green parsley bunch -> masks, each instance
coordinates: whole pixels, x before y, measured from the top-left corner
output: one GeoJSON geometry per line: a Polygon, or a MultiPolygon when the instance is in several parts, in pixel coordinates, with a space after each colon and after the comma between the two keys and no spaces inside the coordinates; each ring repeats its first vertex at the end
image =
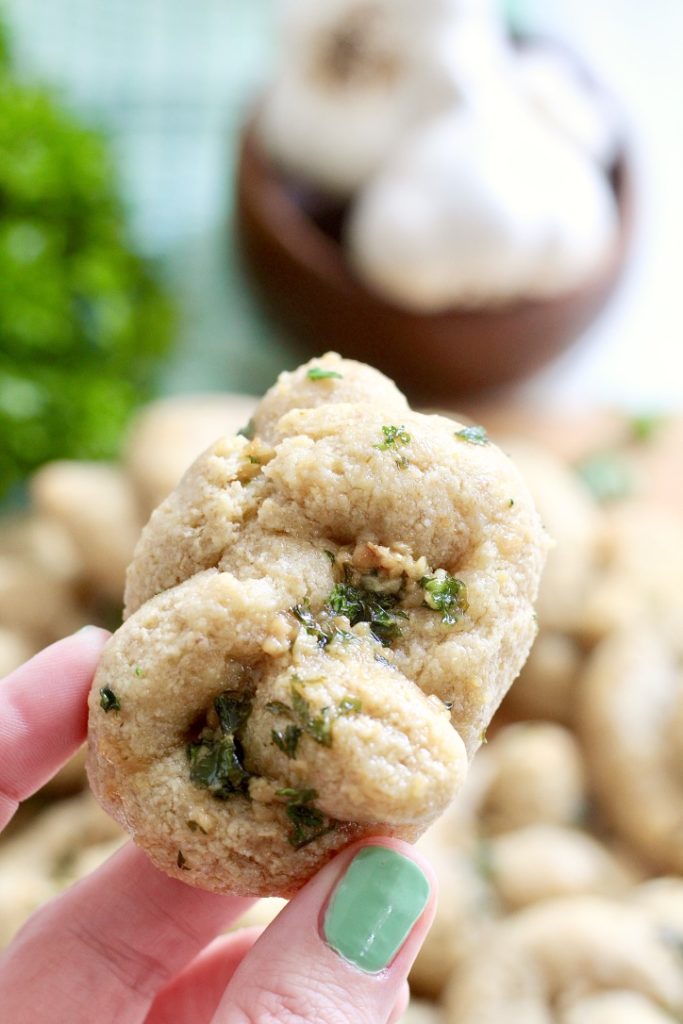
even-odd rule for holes
{"type": "Polygon", "coordinates": [[[173,318],[171,306],[151,265],[135,252],[127,236],[125,216],[107,146],[98,134],[84,127],[45,90],[21,83],[13,75],[4,36],[0,30],[0,496],[40,464],[55,457],[104,458],[115,456],[123,428],[135,406],[151,395],[155,369],[170,344],[173,318]]]}

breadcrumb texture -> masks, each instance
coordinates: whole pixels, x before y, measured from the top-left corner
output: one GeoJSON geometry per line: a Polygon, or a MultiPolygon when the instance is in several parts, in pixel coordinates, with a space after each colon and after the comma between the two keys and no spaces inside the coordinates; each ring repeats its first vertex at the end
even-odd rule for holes
{"type": "Polygon", "coordinates": [[[88,772],[95,795],[163,871],[207,890],[255,895],[292,895],[334,852],[358,837],[387,833],[414,841],[456,795],[493,714],[526,658],[536,630],[533,608],[548,543],[526,485],[511,462],[494,445],[465,439],[452,419],[414,414],[393,384],[371,368],[328,354],[280,378],[257,407],[248,435],[222,437],[198,459],[145,527],[128,572],[124,624],[107,645],[91,691],[88,772]],[[201,757],[223,745],[237,758],[235,789],[219,794],[192,775],[191,752],[202,746],[201,757]],[[226,699],[245,712],[227,734],[215,700],[226,699]],[[446,608],[424,586],[435,577],[439,586],[458,579],[446,608]],[[118,707],[103,708],[102,689],[114,695],[118,707]]]}

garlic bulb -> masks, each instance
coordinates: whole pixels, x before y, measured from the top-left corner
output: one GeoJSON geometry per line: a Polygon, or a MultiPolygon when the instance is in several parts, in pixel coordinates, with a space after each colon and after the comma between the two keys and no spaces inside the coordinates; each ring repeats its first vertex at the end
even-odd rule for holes
{"type": "Polygon", "coordinates": [[[266,150],[276,165],[304,180],[334,193],[349,194],[379,167],[388,152],[415,125],[452,105],[457,99],[457,84],[441,55],[445,29],[454,22],[481,21],[492,0],[324,0],[291,0],[283,6],[279,70],[259,116],[259,133],[266,150]]]}
{"type": "Polygon", "coordinates": [[[476,104],[463,104],[452,113],[440,116],[410,137],[357,197],[346,236],[352,265],[367,283],[389,300],[417,311],[432,312],[458,306],[474,306],[520,298],[543,297],[571,289],[586,279],[607,260],[615,240],[617,217],[615,201],[606,179],[574,145],[548,127],[501,83],[476,104]]]}
{"type": "Polygon", "coordinates": [[[543,118],[603,167],[609,167],[615,160],[620,142],[621,128],[616,109],[604,92],[596,89],[581,75],[572,61],[558,49],[545,46],[532,46],[519,49],[515,61],[515,72],[518,86],[543,118]]]}

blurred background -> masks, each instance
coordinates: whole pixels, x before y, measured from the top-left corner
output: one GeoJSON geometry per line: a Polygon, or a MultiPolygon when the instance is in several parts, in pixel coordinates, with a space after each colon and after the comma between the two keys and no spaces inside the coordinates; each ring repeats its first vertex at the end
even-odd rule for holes
{"type": "MultiPolygon", "coordinates": [[[[683,551],[682,332],[679,272],[683,212],[681,122],[683,7],[679,0],[531,0],[396,2],[396,33],[344,23],[345,9],[373,8],[369,3],[251,0],[1,0],[0,22],[0,675],[84,622],[118,624],[125,567],[143,523],[193,459],[219,433],[237,431],[278,373],[331,346],[380,365],[423,405],[480,419],[518,457],[558,546],[540,609],[540,642],[502,722],[545,722],[549,733],[500,735],[501,770],[538,793],[537,811],[506,812],[508,791],[488,795],[494,766],[465,825],[460,818],[436,851],[451,887],[473,870],[486,889],[486,918],[495,921],[540,898],[584,892],[623,896],[652,877],[683,872],[682,832],[652,849],[638,823],[621,820],[607,767],[591,753],[592,697],[585,698],[588,725],[576,709],[602,644],[657,612],[654,643],[668,660],[680,658],[683,614],[672,550],[683,551]],[[497,838],[533,824],[571,829],[569,853],[558,836],[519,848],[533,868],[559,850],[554,882],[522,898],[497,838]],[[355,110],[345,93],[374,70],[381,69],[379,92],[369,101],[378,125],[399,125],[371,167],[345,138],[355,110]],[[507,44],[511,36],[558,41],[561,71],[518,68],[507,44]],[[429,30],[450,7],[473,19],[473,35],[453,24],[453,54],[438,51],[429,30]],[[548,748],[570,780],[566,803],[542,789],[548,748]],[[400,35],[413,17],[425,31],[418,58],[400,35]],[[324,123],[334,128],[321,159],[311,141],[324,123]],[[441,195],[442,209],[428,228],[424,195],[441,195]],[[423,81],[432,56],[444,79],[437,86],[423,81]],[[419,378],[414,355],[430,369],[433,391],[419,378]],[[459,139],[469,158],[451,164],[459,139]],[[659,537],[654,559],[638,558],[659,537]],[[523,111],[505,105],[518,90],[523,111]]],[[[117,829],[83,795],[82,758],[20,815],[0,855],[0,944],[30,910],[121,842],[117,829]]],[[[440,997],[462,951],[458,928],[474,930],[470,905],[442,924],[449,956],[423,959],[415,984],[426,998],[440,997]]]]}
{"type": "MultiPolygon", "coordinates": [[[[278,370],[295,363],[275,327],[260,312],[241,279],[230,237],[232,186],[239,133],[246,114],[271,73],[274,48],[274,20],[271,0],[204,0],[200,5],[174,0],[5,0],[5,19],[10,27],[18,73],[27,80],[45,82],[66,106],[88,123],[102,128],[111,141],[121,189],[130,212],[133,237],[145,251],[161,259],[181,303],[178,345],[162,370],[162,390],[217,389],[263,391],[278,370]]],[[[683,220],[682,164],[677,103],[681,76],[678,44],[683,28],[683,10],[677,0],[658,0],[654,10],[632,0],[609,0],[597,6],[586,0],[521,0],[506,5],[514,24],[567,40],[614,92],[626,111],[640,186],[637,237],[629,269],[609,310],[586,334],[580,346],[527,387],[534,399],[613,400],[646,405],[675,402],[679,394],[675,366],[682,323],[676,280],[680,226],[683,220]]]]}

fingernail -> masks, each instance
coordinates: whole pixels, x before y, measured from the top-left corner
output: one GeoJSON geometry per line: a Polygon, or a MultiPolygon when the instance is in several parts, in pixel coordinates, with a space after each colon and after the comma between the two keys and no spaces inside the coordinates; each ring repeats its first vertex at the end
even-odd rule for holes
{"type": "Polygon", "coordinates": [[[430,891],[429,882],[415,862],[389,848],[377,845],[363,848],[353,859],[333,893],[325,914],[323,930],[326,942],[343,958],[367,973],[377,973],[389,965],[407,938],[426,906],[430,891]]]}

